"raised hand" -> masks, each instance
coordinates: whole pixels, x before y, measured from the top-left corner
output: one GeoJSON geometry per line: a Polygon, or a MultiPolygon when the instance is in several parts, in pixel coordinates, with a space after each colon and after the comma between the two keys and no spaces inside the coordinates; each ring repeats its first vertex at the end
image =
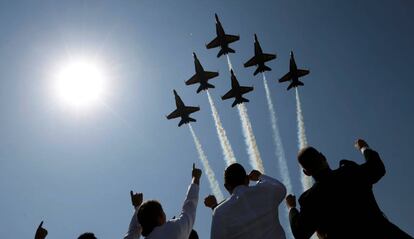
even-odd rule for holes
{"type": "Polygon", "coordinates": [[[208,196],[204,199],[204,203],[206,207],[211,208],[212,210],[218,205],[216,197],[214,195],[210,195],[208,196]]]}
{"type": "Polygon", "coordinates": [[[143,194],[141,193],[134,193],[131,189],[130,194],[131,198],[131,202],[134,208],[138,207],[142,204],[143,200],[143,194]]]}
{"type": "Polygon", "coordinates": [[[369,147],[367,143],[367,142],[362,139],[359,139],[356,141],[354,146],[359,150],[360,150],[365,147],[369,147]]]}
{"type": "Polygon", "coordinates": [[[287,206],[290,210],[290,208],[295,208],[296,206],[296,197],[293,195],[291,194],[286,197],[286,202],[287,206]]]}
{"type": "Polygon", "coordinates": [[[259,181],[259,179],[262,174],[260,171],[256,170],[252,170],[248,176],[250,181],[259,181]]]}
{"type": "Polygon", "coordinates": [[[193,183],[194,183],[198,185],[199,185],[200,178],[202,174],[202,173],[201,169],[199,169],[195,167],[195,163],[193,163],[192,174],[193,183]]]}
{"type": "Polygon", "coordinates": [[[36,231],[35,237],[33,238],[38,239],[42,239],[46,238],[46,237],[48,233],[48,232],[45,228],[41,227],[43,226],[43,222],[42,220],[38,227],[36,231]]]}

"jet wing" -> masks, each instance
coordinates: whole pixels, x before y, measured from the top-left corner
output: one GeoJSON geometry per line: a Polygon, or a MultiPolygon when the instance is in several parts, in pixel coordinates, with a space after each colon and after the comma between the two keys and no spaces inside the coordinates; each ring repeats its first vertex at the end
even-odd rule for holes
{"type": "Polygon", "coordinates": [[[276,55],[274,54],[266,54],[266,53],[262,55],[265,62],[272,60],[276,58],[276,55]]]}
{"type": "Polygon", "coordinates": [[[283,76],[283,77],[279,79],[279,82],[283,82],[290,81],[292,77],[290,72],[288,72],[288,73],[283,76]]]}
{"type": "Polygon", "coordinates": [[[167,116],[167,119],[172,119],[177,118],[181,116],[180,111],[177,109],[175,110],[167,116]]]}
{"type": "Polygon", "coordinates": [[[224,96],[221,97],[223,101],[224,100],[229,99],[235,97],[234,91],[232,88],[231,90],[227,92],[224,96]]]}
{"type": "Polygon", "coordinates": [[[198,107],[186,106],[185,109],[185,111],[189,114],[196,112],[200,110],[200,107],[198,107]]]}
{"type": "Polygon", "coordinates": [[[196,73],[195,75],[193,75],[190,79],[185,82],[186,85],[190,85],[195,84],[200,82],[200,81],[196,73]]]}
{"type": "Polygon", "coordinates": [[[224,37],[226,42],[229,43],[231,43],[239,40],[240,38],[239,36],[233,35],[225,35],[225,37],[224,37]]]}
{"type": "Polygon", "coordinates": [[[306,75],[310,73],[310,71],[308,70],[298,69],[297,71],[298,77],[301,77],[306,75]]]}
{"type": "Polygon", "coordinates": [[[255,56],[253,57],[244,64],[244,67],[248,67],[253,66],[258,64],[257,59],[257,57],[255,56]]]}
{"type": "Polygon", "coordinates": [[[209,79],[217,77],[219,74],[218,72],[213,72],[205,71],[205,74],[204,72],[206,79],[209,79]]]}
{"type": "Polygon", "coordinates": [[[253,91],[253,87],[249,87],[241,86],[240,89],[241,94],[243,94],[247,93],[251,91],[253,91]]]}
{"type": "Polygon", "coordinates": [[[220,46],[220,42],[218,37],[214,38],[211,42],[206,45],[206,48],[209,49],[214,48],[220,46]]]}

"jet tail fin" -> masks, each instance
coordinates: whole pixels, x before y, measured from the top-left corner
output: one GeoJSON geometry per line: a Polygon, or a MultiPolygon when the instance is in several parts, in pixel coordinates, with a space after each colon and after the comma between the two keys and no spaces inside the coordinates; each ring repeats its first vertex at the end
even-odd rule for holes
{"type": "Polygon", "coordinates": [[[198,89],[197,88],[197,93],[199,93],[204,90],[207,90],[209,88],[215,88],[215,86],[211,84],[208,83],[204,85],[200,85],[198,89]]]}
{"type": "Polygon", "coordinates": [[[259,66],[254,73],[254,76],[258,74],[260,72],[270,71],[273,70],[269,67],[265,65],[263,66],[259,66]]]}
{"type": "Polygon", "coordinates": [[[289,90],[294,87],[303,86],[304,86],[304,83],[300,81],[296,81],[298,82],[293,82],[288,86],[287,90],[289,90]]]}
{"type": "Polygon", "coordinates": [[[237,99],[233,102],[232,107],[236,106],[237,104],[241,104],[245,102],[247,102],[245,103],[249,102],[249,100],[245,98],[242,97],[241,99],[237,99]]]}
{"type": "Polygon", "coordinates": [[[221,48],[218,54],[217,55],[218,58],[223,55],[225,55],[229,53],[235,53],[235,50],[229,47],[225,47],[227,48],[221,48]]]}

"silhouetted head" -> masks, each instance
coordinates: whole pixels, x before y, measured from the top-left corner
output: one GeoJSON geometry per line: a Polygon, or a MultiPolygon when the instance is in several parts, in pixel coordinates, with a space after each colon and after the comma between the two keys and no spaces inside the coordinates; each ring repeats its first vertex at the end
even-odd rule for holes
{"type": "Polygon", "coordinates": [[[236,187],[240,185],[246,185],[246,187],[249,183],[249,180],[245,170],[242,165],[237,163],[232,164],[226,168],[224,178],[225,183],[224,185],[228,192],[231,194],[236,187]]]}
{"type": "Polygon", "coordinates": [[[313,176],[323,170],[329,168],[328,162],[327,161],[324,155],[314,148],[312,147],[307,147],[299,151],[298,156],[298,160],[301,165],[303,169],[303,172],[308,176],[313,176]]]}
{"type": "Polygon", "coordinates": [[[193,229],[190,234],[189,237],[189,239],[199,239],[199,237],[196,231],[193,229]]]}
{"type": "Polygon", "coordinates": [[[97,239],[94,234],[95,233],[88,232],[86,233],[84,233],[77,238],[79,239],[97,239]]]}
{"type": "Polygon", "coordinates": [[[166,216],[161,205],[158,201],[152,200],[150,200],[145,202],[139,207],[137,215],[138,219],[139,222],[142,227],[142,234],[143,236],[147,236],[152,232],[155,227],[163,225],[166,221],[166,216]]]}

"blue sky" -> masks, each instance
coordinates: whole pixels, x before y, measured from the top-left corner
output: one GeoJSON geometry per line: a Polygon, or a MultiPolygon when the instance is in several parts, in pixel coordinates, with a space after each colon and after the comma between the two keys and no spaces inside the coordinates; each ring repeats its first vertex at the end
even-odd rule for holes
{"type": "MultiPolygon", "coordinates": [[[[201,111],[193,115],[198,120],[194,126],[221,185],[224,163],[206,95],[195,95],[196,87],[187,87],[184,83],[194,72],[192,52],[196,52],[206,70],[219,71],[221,76],[211,82],[217,87],[211,91],[238,161],[250,169],[237,111],[218,99],[229,89],[230,81],[225,58],[216,59],[217,50],[205,50],[205,44],[215,36],[214,13],[218,13],[227,32],[240,35],[241,40],[233,45],[237,53],[230,56],[241,84],[255,86],[255,91],[247,96],[251,101],[247,106],[266,170],[270,176],[280,178],[271,135],[269,118],[261,77],[252,77],[253,70],[241,67],[253,54],[253,33],[257,33],[264,51],[278,54],[278,59],[268,64],[274,70],[267,74],[296,194],[300,193],[299,169],[295,158],[297,150],[295,103],[294,94],[275,81],[288,71],[289,51],[294,50],[298,65],[311,69],[311,74],[304,79],[305,86],[300,89],[309,143],[323,151],[334,168],[342,158],[364,161],[353,147],[353,141],[358,137],[364,138],[382,154],[388,173],[374,188],[377,199],[385,214],[400,227],[413,234],[414,202],[412,147],[414,128],[412,68],[414,64],[413,1],[262,1],[258,4],[251,1],[147,1],[135,0],[113,1],[91,1],[0,1],[0,188],[0,235],[5,238],[31,238],[41,219],[49,232],[49,238],[73,238],[85,231],[94,231],[99,238],[120,238],[126,230],[132,213],[128,190],[142,191],[146,199],[160,199],[169,218],[178,213],[190,178],[191,163],[200,165],[189,130],[185,127],[177,128],[177,121],[167,121],[164,116],[174,109],[172,89],[176,89],[188,105],[200,105],[201,111]],[[80,115],[57,101],[50,87],[56,66],[67,56],[93,56],[103,62],[112,81],[104,104],[80,115]]],[[[210,193],[207,181],[203,176],[196,226],[202,238],[209,238],[211,212],[202,205],[202,199],[210,193]]]]}

